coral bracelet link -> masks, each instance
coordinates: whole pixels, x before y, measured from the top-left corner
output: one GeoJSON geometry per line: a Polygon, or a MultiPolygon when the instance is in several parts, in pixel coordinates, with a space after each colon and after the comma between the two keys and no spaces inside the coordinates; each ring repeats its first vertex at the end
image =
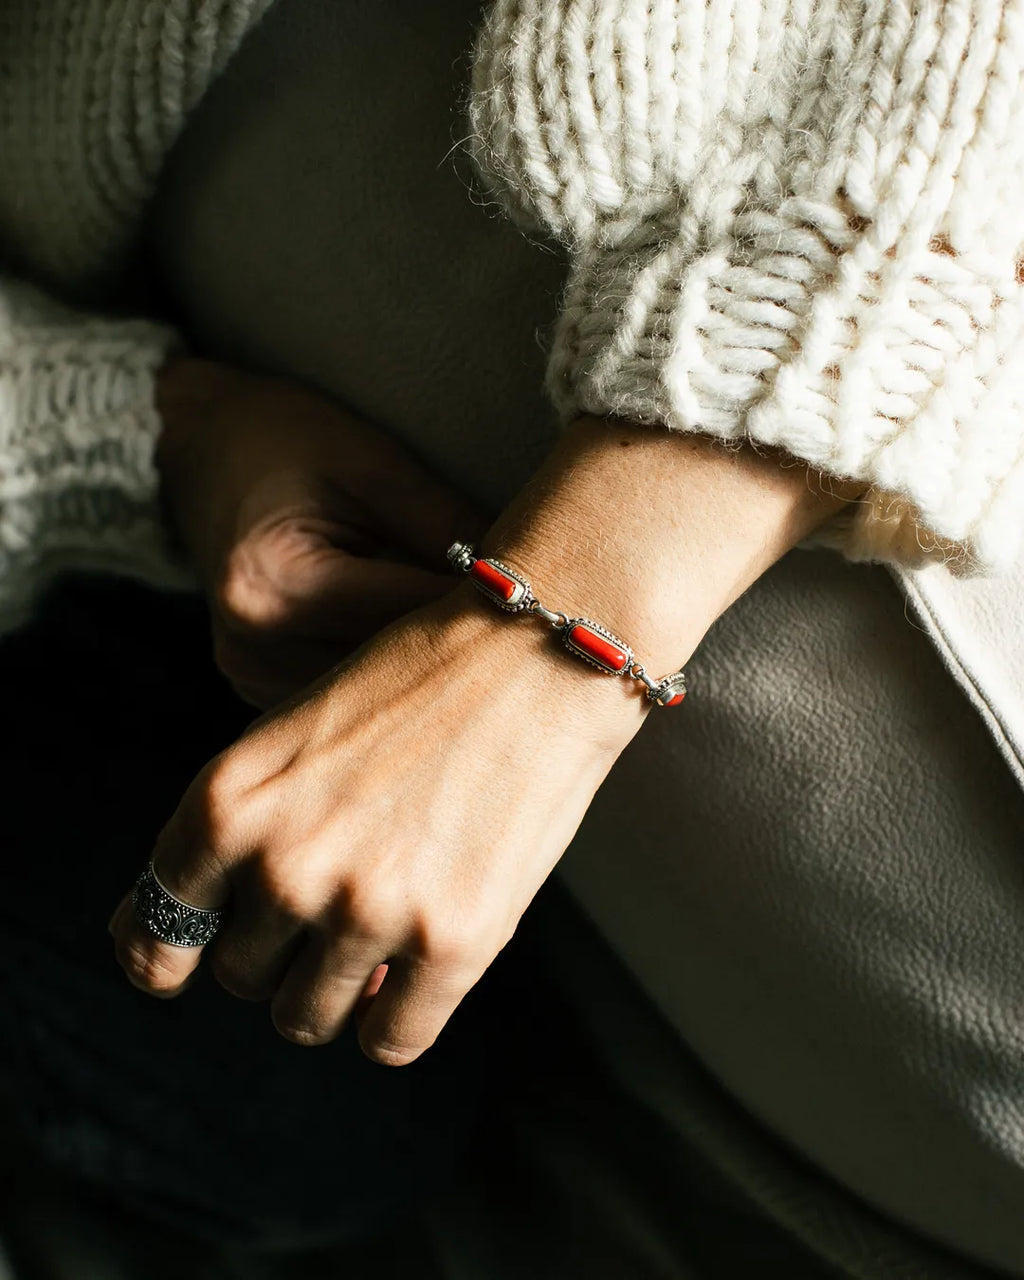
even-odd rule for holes
{"type": "Polygon", "coordinates": [[[488,558],[476,558],[471,545],[455,541],[446,556],[454,568],[468,574],[475,586],[502,609],[511,613],[527,613],[541,618],[560,634],[563,643],[568,650],[606,674],[626,676],[642,684],[650,701],[664,707],[678,706],[686,697],[686,676],[682,670],[658,679],[651,678],[628,646],[600,624],[585,618],[574,618],[561,611],[548,609],[536,598],[528,579],[500,561],[488,558]]]}

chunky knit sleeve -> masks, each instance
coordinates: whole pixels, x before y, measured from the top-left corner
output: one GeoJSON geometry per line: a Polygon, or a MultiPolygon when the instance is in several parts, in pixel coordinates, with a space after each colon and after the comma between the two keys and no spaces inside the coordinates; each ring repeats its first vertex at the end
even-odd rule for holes
{"type": "Polygon", "coordinates": [[[0,631],[22,621],[35,594],[56,571],[72,565],[121,571],[166,585],[180,585],[188,580],[166,549],[158,507],[153,449],[159,426],[153,398],[153,378],[171,343],[171,334],[155,324],[95,319],[64,308],[23,283],[0,279],[0,631]]]}
{"type": "Polygon", "coordinates": [[[782,448],[825,472],[864,483],[867,496],[828,531],[850,556],[904,563],[939,557],[962,571],[1000,570],[1016,560],[1024,540],[1024,310],[1018,263],[1024,232],[1024,0],[496,0],[478,38],[471,109],[476,159],[493,193],[521,220],[555,236],[570,250],[571,270],[548,373],[551,391],[565,417],[587,412],[782,448]]]}

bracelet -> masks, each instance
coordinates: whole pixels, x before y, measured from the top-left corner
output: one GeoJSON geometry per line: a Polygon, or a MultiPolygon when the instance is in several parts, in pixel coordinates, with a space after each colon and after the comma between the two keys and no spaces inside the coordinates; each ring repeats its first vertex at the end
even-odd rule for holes
{"type": "Polygon", "coordinates": [[[528,613],[544,620],[559,632],[566,649],[606,674],[626,676],[644,685],[647,698],[658,705],[668,707],[679,705],[686,697],[686,678],[683,670],[658,679],[652,679],[629,647],[603,626],[589,619],[571,617],[562,611],[547,609],[536,597],[528,580],[510,567],[495,559],[475,557],[472,545],[456,542],[448,549],[447,558],[454,568],[468,574],[475,586],[502,609],[511,613],[528,613]]]}

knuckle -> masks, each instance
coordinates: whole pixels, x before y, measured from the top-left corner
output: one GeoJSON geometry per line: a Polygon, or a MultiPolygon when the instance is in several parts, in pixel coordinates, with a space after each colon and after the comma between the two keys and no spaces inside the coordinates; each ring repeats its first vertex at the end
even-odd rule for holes
{"type": "Polygon", "coordinates": [[[288,1021],[283,1022],[275,1020],[275,1028],[284,1039],[302,1047],[317,1047],[329,1043],[334,1037],[334,1033],[329,1029],[312,1025],[294,1024],[288,1021]]]}
{"type": "Polygon", "coordinates": [[[118,945],[118,959],[123,969],[134,984],[154,994],[171,995],[183,985],[183,979],[159,955],[140,941],[130,941],[118,945]]]}
{"type": "Polygon", "coordinates": [[[215,613],[231,628],[256,631],[271,630],[281,622],[285,607],[281,592],[269,576],[259,557],[254,555],[248,547],[233,550],[214,590],[215,613]]]}
{"type": "Polygon", "coordinates": [[[367,887],[361,886],[344,889],[336,905],[334,924],[342,931],[360,936],[374,937],[383,932],[388,931],[397,917],[399,906],[395,896],[380,887],[367,887]]]}
{"type": "Polygon", "coordinates": [[[275,913],[288,921],[299,922],[309,921],[316,913],[316,905],[311,886],[307,885],[288,864],[269,857],[258,859],[253,869],[256,890],[259,897],[271,905],[275,913]]]}
{"type": "Polygon", "coordinates": [[[425,922],[418,928],[415,948],[418,959],[428,968],[449,971],[459,974],[468,973],[482,966],[483,948],[474,934],[451,925],[439,926],[425,922]]]}
{"type": "Polygon", "coordinates": [[[232,762],[225,755],[214,759],[195,780],[189,795],[191,821],[200,839],[205,843],[215,847],[227,839],[234,827],[244,800],[244,793],[232,762]]]}
{"type": "Polygon", "coordinates": [[[277,883],[268,893],[267,897],[277,915],[288,921],[300,924],[310,922],[317,914],[315,906],[309,899],[307,894],[299,884],[286,882],[277,883]]]}
{"type": "Polygon", "coordinates": [[[421,1056],[427,1046],[417,1047],[384,1041],[361,1038],[360,1045],[365,1056],[380,1065],[390,1067],[401,1067],[411,1063],[421,1056]]]}

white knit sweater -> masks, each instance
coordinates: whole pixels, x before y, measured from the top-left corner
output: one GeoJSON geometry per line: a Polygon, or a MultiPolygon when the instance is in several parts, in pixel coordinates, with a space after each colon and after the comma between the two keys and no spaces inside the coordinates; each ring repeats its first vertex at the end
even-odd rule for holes
{"type": "MultiPolygon", "coordinates": [[[[908,563],[931,555],[962,569],[1005,569],[1019,556],[1024,528],[1024,294],[1017,281],[1024,188],[1024,0],[498,0],[490,6],[477,41],[470,108],[473,149],[490,190],[518,217],[567,245],[573,267],[550,364],[550,389],[566,418],[583,410],[781,447],[829,473],[864,482],[869,497],[828,531],[849,555],[908,563]]],[[[151,382],[173,336],[156,325],[71,312],[25,282],[106,311],[125,296],[146,201],[182,122],[271,0],[6,0],[0,10],[0,244],[8,271],[0,292],[0,620],[18,617],[55,564],[107,564],[160,581],[176,574],[162,544],[151,449],[158,430],[151,382]]]]}
{"type": "Polygon", "coordinates": [[[1014,0],[500,0],[490,11],[477,50],[473,115],[477,157],[503,201],[571,246],[573,269],[550,366],[550,389],[567,417],[582,410],[778,446],[824,470],[870,485],[867,500],[833,532],[850,556],[908,562],[927,554],[958,557],[960,568],[1007,568],[1019,554],[1024,516],[1024,303],[1015,265],[1024,235],[1024,6],[1014,0]]]}

